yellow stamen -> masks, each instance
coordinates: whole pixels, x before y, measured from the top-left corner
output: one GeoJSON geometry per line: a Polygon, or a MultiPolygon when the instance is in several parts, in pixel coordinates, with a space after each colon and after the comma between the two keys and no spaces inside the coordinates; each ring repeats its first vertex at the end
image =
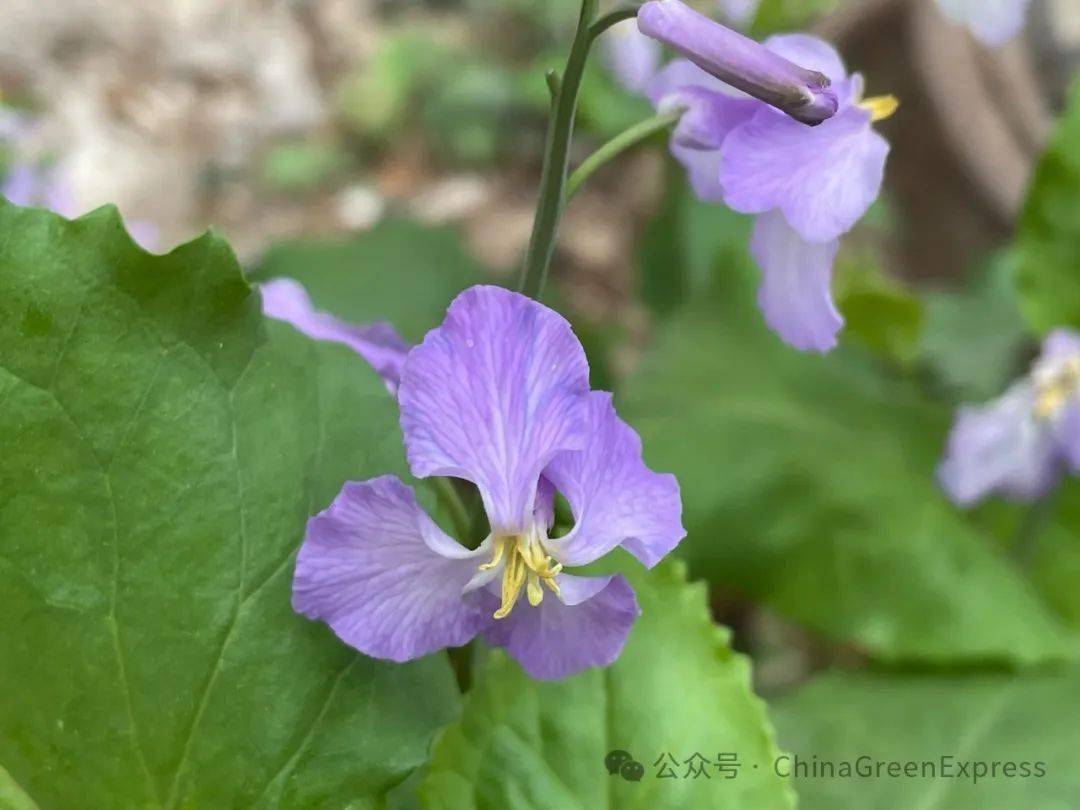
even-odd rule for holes
{"type": "Polygon", "coordinates": [[[490,561],[480,566],[480,570],[491,570],[505,560],[501,585],[501,605],[494,615],[496,619],[506,618],[515,606],[524,587],[529,603],[536,607],[542,602],[545,586],[558,596],[559,590],[555,577],[562,571],[562,566],[545,553],[539,538],[533,535],[523,536],[506,536],[495,538],[493,555],[490,561]]]}
{"type": "Polygon", "coordinates": [[[1071,397],[1080,393],[1080,357],[1071,357],[1040,381],[1036,372],[1036,384],[1037,396],[1034,407],[1034,415],[1040,419],[1047,419],[1053,416],[1071,397]]]}
{"type": "Polygon", "coordinates": [[[896,112],[900,105],[899,99],[892,95],[885,95],[868,98],[859,103],[859,107],[870,112],[872,122],[878,122],[889,118],[896,112]]]}

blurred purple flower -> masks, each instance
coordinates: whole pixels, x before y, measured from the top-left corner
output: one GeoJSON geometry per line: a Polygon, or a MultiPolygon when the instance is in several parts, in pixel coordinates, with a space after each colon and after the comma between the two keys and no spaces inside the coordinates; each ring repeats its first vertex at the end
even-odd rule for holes
{"type": "MultiPolygon", "coordinates": [[[[758,215],[749,248],[764,277],[757,300],[768,324],[785,341],[799,350],[825,352],[834,347],[843,321],[833,302],[830,288],[833,263],[841,236],[853,227],[879,194],[889,145],[872,127],[872,123],[893,113],[897,103],[890,97],[862,100],[862,77],[847,74],[840,56],[827,43],[807,35],[773,36],[762,45],[746,40],[739,48],[764,50],[804,74],[821,75],[836,114],[811,127],[758,100],[734,91],[731,86],[686,59],[667,64],[650,85],[647,93],[659,111],[685,109],[672,137],[672,152],[685,166],[696,194],[706,201],[721,202],[742,213],[758,215]]],[[[722,49],[733,33],[703,17],[693,36],[707,48],[722,49]]],[[[678,0],[653,0],[648,6],[679,7],[678,0]]],[[[754,61],[766,66],[768,61],[755,52],[754,61]]],[[[807,108],[820,110],[820,100],[807,108]]]]}
{"type": "Polygon", "coordinates": [[[958,505],[969,506],[994,493],[1018,500],[1036,500],[1053,488],[1067,471],[1080,472],[1080,333],[1058,330],[1047,337],[1040,357],[1027,377],[1017,382],[1001,398],[982,406],[965,406],[960,409],[950,435],[946,455],[938,470],[939,481],[948,496],[958,505]]]}
{"type": "Polygon", "coordinates": [[[721,15],[729,23],[744,29],[753,19],[760,4],[760,0],[717,0],[721,15]]]}
{"type": "Polygon", "coordinates": [[[620,545],[651,568],[684,537],[678,486],[673,476],[653,473],[644,466],[638,435],[615,415],[610,394],[589,391],[587,362],[580,344],[561,316],[522,295],[483,285],[466,290],[450,306],[445,321],[408,354],[397,394],[408,461],[416,477],[449,476],[472,481],[479,489],[492,532],[476,550],[469,550],[443,532],[421,509],[411,489],[391,475],[346,485],[328,509],[311,519],[297,561],[293,589],[293,608],[308,617],[325,621],[343,641],[368,655],[403,662],[480,636],[511,653],[535,679],[558,679],[588,667],[609,665],[619,654],[639,610],[633,592],[622,576],[581,577],[563,573],[563,566],[584,566],[620,545]],[[550,538],[555,490],[568,498],[576,524],[564,537],[550,538]]]}
{"type": "Polygon", "coordinates": [[[603,41],[603,56],[610,71],[622,86],[633,93],[643,93],[659,68],[661,59],[661,47],[658,42],[642,34],[633,20],[627,20],[612,27],[603,41]]]}
{"type": "Polygon", "coordinates": [[[302,285],[292,279],[278,278],[260,285],[263,311],[268,317],[287,322],[302,333],[312,338],[339,343],[351,348],[373,367],[391,392],[396,394],[406,356],[411,348],[388,322],[377,322],[364,326],[357,326],[343,321],[328,313],[316,310],[302,285]]]}
{"type": "Polygon", "coordinates": [[[1030,0],[937,0],[939,7],[948,18],[966,27],[983,43],[990,46],[1001,46],[1017,35],[1023,27],[1030,0]]]}

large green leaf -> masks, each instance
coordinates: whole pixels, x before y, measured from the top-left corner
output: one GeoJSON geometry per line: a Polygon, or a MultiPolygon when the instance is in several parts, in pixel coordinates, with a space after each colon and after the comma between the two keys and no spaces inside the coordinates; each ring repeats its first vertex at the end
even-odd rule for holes
{"type": "Polygon", "coordinates": [[[590,670],[560,682],[532,682],[502,651],[492,652],[481,668],[460,720],[446,729],[436,743],[421,792],[425,807],[440,810],[618,808],[739,808],[743,810],[793,807],[793,795],[769,767],[778,754],[763,703],[751,693],[748,661],[730,650],[727,632],[713,625],[707,611],[704,585],[687,586],[681,564],[671,562],[651,572],[631,575],[642,613],[619,660],[607,670],[590,670]],[[714,764],[707,769],[709,776],[682,778],[689,766],[679,765],[674,779],[659,778],[656,763],[665,753],[684,763],[696,753],[715,763],[719,753],[737,753],[741,766],[735,779],[723,779],[714,764]],[[608,773],[604,759],[612,750],[625,750],[644,766],[645,773],[637,783],[608,773]]]}
{"type": "Polygon", "coordinates": [[[937,490],[933,477],[950,418],[949,410],[927,404],[915,386],[882,371],[858,352],[843,348],[825,357],[795,353],[766,330],[752,298],[757,275],[729,257],[721,268],[724,283],[720,293],[673,317],[625,390],[620,412],[640,431],[651,467],[678,475],[689,536],[680,548],[697,574],[768,602],[791,617],[837,639],[848,641],[883,659],[1032,661],[1061,656],[1072,643],[1054,616],[993,544],[974,530],[937,490]]]}
{"type": "Polygon", "coordinates": [[[37,806],[15,781],[11,777],[4,768],[0,766],[0,810],[37,810],[37,806]]]}
{"type": "MultiPolygon", "coordinates": [[[[1074,710],[1080,679],[1075,673],[1014,677],[1003,675],[921,677],[892,675],[859,675],[835,673],[822,677],[774,705],[782,744],[805,764],[846,762],[876,769],[883,760],[882,775],[847,778],[802,778],[794,780],[802,810],[1004,810],[1028,806],[1040,810],[1073,810],[1080,805],[1080,770],[1075,753],[1080,745],[1080,730],[1074,710]],[[890,761],[900,762],[900,773],[907,762],[914,776],[888,776],[890,761]],[[950,776],[941,779],[943,757],[951,757],[947,772],[950,776]],[[966,762],[966,774],[958,774],[959,762],[966,762]],[[988,775],[997,762],[995,777],[988,775]]],[[[782,773],[792,773],[793,758],[777,763],[782,773]]]]}
{"type": "Polygon", "coordinates": [[[1016,247],[1019,264],[1017,282],[1025,315],[1038,330],[1045,331],[1064,326],[1080,328],[1080,196],[1080,81],[1072,89],[1067,109],[1049,146],[1039,162],[1022,214],[1016,247]]]}
{"type": "Polygon", "coordinates": [[[344,481],[404,468],[394,405],[375,375],[347,349],[309,342],[284,325],[266,322],[227,245],[209,235],[159,258],[134,247],[113,211],[103,210],[70,223],[50,214],[2,205],[0,217],[0,500],[0,764],[44,808],[95,807],[334,807],[372,804],[423,760],[432,731],[455,715],[457,699],[451,671],[441,656],[398,667],[361,657],[337,641],[327,628],[294,615],[289,604],[292,559],[308,515],[326,505],[344,481]]]}

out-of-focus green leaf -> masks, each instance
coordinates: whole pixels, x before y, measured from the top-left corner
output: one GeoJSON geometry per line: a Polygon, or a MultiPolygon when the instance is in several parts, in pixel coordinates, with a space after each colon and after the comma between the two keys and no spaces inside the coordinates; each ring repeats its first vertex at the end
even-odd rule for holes
{"type": "Polygon", "coordinates": [[[446,77],[424,107],[424,118],[427,135],[435,144],[439,152],[456,161],[473,164],[490,162],[496,158],[505,139],[508,118],[510,114],[514,87],[506,72],[493,66],[478,63],[466,66],[446,77]]]}
{"type": "Polygon", "coordinates": [[[754,37],[761,38],[772,34],[805,29],[819,17],[832,12],[841,6],[844,0],[761,0],[751,28],[754,37]]]}
{"type": "Polygon", "coordinates": [[[317,188],[345,169],[348,162],[345,154],[334,144],[300,141],[277,145],[265,157],[262,168],[263,183],[272,190],[287,193],[307,192],[317,188]]]}
{"type": "Polygon", "coordinates": [[[249,277],[260,282],[281,276],[294,278],[305,285],[316,306],[354,323],[366,323],[378,320],[390,321],[407,340],[417,343],[427,331],[440,323],[450,302],[462,289],[485,280],[483,268],[464,252],[456,232],[451,228],[425,226],[408,220],[392,219],[381,222],[374,230],[338,240],[301,240],[279,244],[270,250],[249,277]]]}
{"type": "Polygon", "coordinates": [[[281,323],[267,323],[228,246],[209,235],[158,258],[134,246],[114,210],[104,209],[76,221],[2,204],[0,213],[0,403],[0,535],[0,763],[42,807],[341,807],[375,803],[424,759],[430,737],[457,709],[457,690],[445,657],[396,666],[361,657],[337,640],[326,626],[300,618],[290,607],[291,564],[308,516],[327,505],[345,480],[405,470],[395,405],[374,373],[345,348],[309,341],[281,323]]]}
{"type": "Polygon", "coordinates": [[[764,601],[814,629],[887,660],[1033,662],[1070,654],[1074,642],[1016,569],[947,502],[935,486],[934,473],[952,414],[927,403],[913,385],[887,374],[857,351],[842,349],[824,357],[801,354],[783,345],[764,325],[752,297],[757,278],[744,257],[742,269],[733,260],[718,268],[721,289],[670,320],[625,389],[619,412],[640,431],[651,467],[676,473],[682,490],[688,538],[680,547],[696,574],[764,601]]]}
{"type": "MultiPolygon", "coordinates": [[[[1080,767],[1077,762],[1080,731],[1073,712],[1063,708],[1075,705],[1080,679],[1074,672],[1028,676],[990,675],[924,676],[829,674],[774,704],[781,744],[809,768],[816,761],[874,769],[869,776],[846,778],[802,778],[793,780],[802,810],[837,810],[843,808],[875,808],[882,810],[1010,810],[1021,806],[1045,810],[1073,810],[1080,800],[1080,767]],[[877,761],[901,763],[890,776],[887,763],[877,776],[877,761]],[[950,777],[942,778],[944,756],[951,759],[944,765],[950,777]],[[911,775],[904,774],[904,763],[912,762],[911,775]],[[963,761],[966,774],[958,771],[963,761]]],[[[779,761],[781,772],[792,773],[793,759],[779,761]]]]}
{"type": "MultiPolygon", "coordinates": [[[[748,660],[730,650],[728,633],[710,622],[703,584],[687,585],[681,564],[668,563],[648,573],[636,568],[630,576],[642,610],[621,657],[608,670],[590,670],[559,682],[533,682],[502,651],[493,651],[483,663],[460,720],[447,728],[436,742],[421,791],[424,806],[432,810],[518,810],[609,807],[628,808],[738,808],[742,810],[794,807],[792,790],[774,775],[770,765],[778,754],[763,703],[751,691],[748,660]],[[660,779],[657,760],[669,753],[682,763],[697,754],[707,759],[707,777],[660,779]],[[605,768],[605,756],[616,749],[628,752],[644,767],[640,781],[631,781],[605,768]],[[723,779],[716,766],[718,752],[737,752],[741,767],[735,779],[723,779]]],[[[677,775],[682,778],[689,766],[679,763],[677,775]]]]}
{"type": "Polygon", "coordinates": [[[338,105],[345,119],[361,133],[377,137],[387,137],[404,124],[417,101],[418,95],[426,84],[456,68],[461,61],[452,50],[429,35],[415,32],[388,37],[381,43],[379,49],[359,71],[345,79],[338,89],[338,105]]]}
{"type": "Polygon", "coordinates": [[[845,320],[844,338],[855,341],[881,356],[906,366],[916,357],[923,323],[923,309],[919,300],[899,282],[885,275],[870,253],[841,254],[838,261],[834,289],[837,305],[845,320]]]}
{"type": "Polygon", "coordinates": [[[1015,248],[1018,266],[1016,279],[1025,316],[1038,331],[1043,332],[1065,326],[1080,328],[1080,81],[1072,89],[1067,108],[1047,150],[1039,161],[1021,217],[1015,248]]]}
{"type": "Polygon", "coordinates": [[[1,765],[0,767],[0,810],[38,810],[38,806],[13,779],[1,765]]]}
{"type": "Polygon", "coordinates": [[[974,279],[965,291],[930,291],[924,294],[926,320],[921,347],[921,358],[955,394],[968,401],[982,401],[1000,394],[1021,369],[1019,363],[1029,335],[1017,303],[1011,263],[1002,255],[974,279]]]}

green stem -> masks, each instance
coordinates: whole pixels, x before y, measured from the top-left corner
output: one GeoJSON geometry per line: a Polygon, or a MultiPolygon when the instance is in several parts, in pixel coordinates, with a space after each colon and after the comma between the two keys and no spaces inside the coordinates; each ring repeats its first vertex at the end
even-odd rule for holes
{"type": "Polygon", "coordinates": [[[565,69],[562,75],[558,94],[548,131],[537,211],[522,273],[520,286],[521,292],[533,298],[538,298],[542,290],[554,249],[554,242],[563,211],[564,202],[563,198],[568,169],[569,151],[572,138],[578,95],[590,48],[594,38],[591,28],[596,13],[598,0],[583,0],[577,29],[565,69]]]}
{"type": "Polygon", "coordinates": [[[592,174],[602,166],[619,154],[677,123],[682,115],[684,110],[677,110],[657,115],[636,124],[614,137],[598,149],[579,165],[570,176],[566,184],[565,200],[569,201],[592,174]]]}
{"type": "Polygon", "coordinates": [[[434,477],[425,480],[430,482],[440,503],[448,510],[456,532],[458,540],[462,543],[468,543],[472,522],[469,516],[469,512],[455,488],[454,483],[451,479],[443,477],[434,477]]]}
{"type": "Polygon", "coordinates": [[[614,10],[599,19],[590,27],[589,32],[592,40],[608,29],[617,24],[626,20],[633,19],[637,16],[640,7],[636,5],[614,10]]]}

